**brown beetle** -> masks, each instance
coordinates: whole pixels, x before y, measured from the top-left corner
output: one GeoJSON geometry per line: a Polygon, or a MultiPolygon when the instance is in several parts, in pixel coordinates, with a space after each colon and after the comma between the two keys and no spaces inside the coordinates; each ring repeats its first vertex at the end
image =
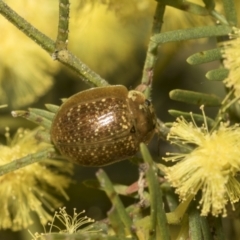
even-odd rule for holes
{"type": "Polygon", "coordinates": [[[110,164],[122,160],[126,159],[135,155],[139,149],[140,142],[148,143],[154,134],[156,123],[156,117],[151,104],[141,92],[133,90],[129,91],[124,86],[118,85],[116,86],[110,86],[94,88],[80,92],[70,97],[67,101],[62,104],[53,121],[51,129],[51,139],[62,155],[66,157],[71,161],[78,164],[88,166],[98,166],[110,164]]]}

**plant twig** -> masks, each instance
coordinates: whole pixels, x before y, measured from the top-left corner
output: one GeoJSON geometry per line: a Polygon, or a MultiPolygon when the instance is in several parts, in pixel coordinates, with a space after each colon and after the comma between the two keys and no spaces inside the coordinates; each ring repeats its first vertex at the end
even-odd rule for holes
{"type": "Polygon", "coordinates": [[[134,228],[132,221],[119,197],[115,191],[113,186],[110,180],[106,174],[101,168],[96,174],[102,188],[104,188],[105,191],[107,195],[112,203],[113,207],[116,208],[116,209],[121,220],[129,234],[136,236],[134,231],[132,231],[134,228]]]}
{"type": "MultiPolygon", "coordinates": [[[[141,79],[141,84],[146,86],[145,93],[145,95],[149,98],[151,89],[153,76],[153,71],[156,64],[158,44],[150,40],[147,52],[147,54],[144,66],[142,80],[141,79]]],[[[165,4],[159,3],[157,3],[157,6],[155,12],[153,24],[152,29],[152,36],[160,32],[162,25],[163,21],[163,17],[165,9],[165,4]]]]}
{"type": "Polygon", "coordinates": [[[146,177],[148,182],[148,186],[150,195],[150,200],[151,204],[150,208],[151,212],[150,217],[150,230],[149,228],[150,235],[148,239],[162,239],[166,240],[170,239],[169,228],[168,230],[167,223],[167,219],[163,206],[162,193],[157,177],[157,167],[155,166],[150,154],[145,144],[141,142],[140,147],[141,153],[145,162],[147,166],[146,173],[146,177]],[[157,229],[159,229],[158,234],[159,232],[160,236],[156,236],[157,229]]]}
{"type": "Polygon", "coordinates": [[[227,19],[230,24],[230,25],[235,26],[236,26],[238,21],[237,20],[237,16],[236,9],[235,5],[234,0],[224,0],[222,1],[223,3],[225,14],[227,19]]]}
{"type": "Polygon", "coordinates": [[[56,49],[54,50],[57,52],[64,49],[67,49],[68,42],[69,22],[69,9],[70,3],[69,5],[69,0],[59,0],[59,17],[58,28],[58,32],[56,41],[55,46],[56,49]]]}
{"type": "Polygon", "coordinates": [[[206,217],[200,217],[201,228],[202,230],[203,239],[206,240],[213,240],[213,237],[211,235],[210,227],[209,225],[206,217]]]}
{"type": "Polygon", "coordinates": [[[193,240],[202,240],[203,238],[202,239],[201,225],[199,212],[197,210],[195,204],[193,208],[192,206],[189,212],[189,222],[190,238],[193,240]]]}
{"type": "Polygon", "coordinates": [[[51,157],[51,154],[55,152],[53,148],[51,147],[47,149],[40,152],[34,153],[35,154],[30,154],[24,157],[13,161],[0,167],[0,176],[4,175],[5,174],[16,170],[20,168],[22,168],[33,163],[39,162],[45,158],[47,158],[51,157]]]}

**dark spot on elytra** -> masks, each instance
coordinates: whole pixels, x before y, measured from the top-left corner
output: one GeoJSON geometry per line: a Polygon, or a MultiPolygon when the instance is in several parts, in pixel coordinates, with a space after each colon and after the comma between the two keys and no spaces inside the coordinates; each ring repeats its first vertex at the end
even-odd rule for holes
{"type": "Polygon", "coordinates": [[[132,126],[131,130],[130,128],[130,133],[135,133],[136,131],[134,126],[132,126]]]}

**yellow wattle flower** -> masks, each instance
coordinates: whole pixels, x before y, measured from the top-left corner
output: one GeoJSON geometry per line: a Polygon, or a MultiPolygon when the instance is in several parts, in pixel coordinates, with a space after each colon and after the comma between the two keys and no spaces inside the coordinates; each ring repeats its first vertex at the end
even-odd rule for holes
{"type": "MultiPolygon", "coordinates": [[[[1,176],[0,177],[0,207],[0,229],[10,229],[14,231],[20,230],[25,228],[32,224],[31,213],[33,211],[38,215],[42,224],[44,224],[52,218],[46,209],[52,211],[60,205],[60,201],[52,194],[55,193],[68,199],[66,188],[70,185],[71,181],[69,177],[73,172],[73,168],[71,164],[67,162],[63,162],[50,159],[45,159],[40,162],[32,164],[1,176]]],[[[8,145],[0,145],[0,166],[8,163],[12,161],[40,151],[47,148],[47,143],[40,143],[34,138],[38,129],[31,131],[19,129],[12,140],[9,138],[9,134],[7,132],[8,145]]]]}
{"type": "Polygon", "coordinates": [[[226,206],[229,201],[232,205],[240,199],[240,184],[236,177],[240,169],[240,128],[238,125],[232,126],[222,123],[217,130],[213,132],[209,132],[206,126],[199,127],[193,122],[188,122],[182,117],[177,119],[170,131],[168,139],[172,144],[176,144],[187,150],[187,153],[168,153],[166,158],[162,158],[166,161],[174,161],[173,165],[169,167],[164,166],[162,168],[166,175],[166,178],[173,187],[176,188],[176,192],[182,201],[201,192],[201,199],[199,203],[201,207],[201,215],[205,216],[211,213],[212,215],[216,216],[220,215],[227,216],[226,206]]]}
{"type": "Polygon", "coordinates": [[[240,43],[240,29],[236,28],[233,28],[234,34],[230,34],[230,36],[231,40],[227,42],[223,43],[223,55],[224,61],[223,61],[225,68],[229,69],[229,73],[227,78],[224,81],[226,87],[234,89],[234,93],[237,98],[239,98],[240,96],[240,47],[239,49],[240,43]]]}
{"type": "Polygon", "coordinates": [[[45,236],[49,236],[51,239],[51,234],[54,234],[54,228],[57,228],[58,232],[64,234],[87,233],[85,234],[87,234],[99,232],[99,230],[94,230],[94,226],[92,225],[88,225],[95,222],[95,220],[88,217],[87,216],[81,217],[80,216],[85,213],[85,209],[81,212],[77,213],[75,207],[73,210],[73,216],[69,215],[66,211],[66,207],[63,207],[58,210],[60,211],[56,211],[53,217],[52,222],[47,224],[51,227],[48,233],[47,232],[39,234],[39,233],[32,234],[30,231],[30,233],[34,239],[34,240],[41,239],[45,236]],[[55,225],[54,225],[56,218],[60,221],[64,228],[63,230],[59,227],[55,225]]]}

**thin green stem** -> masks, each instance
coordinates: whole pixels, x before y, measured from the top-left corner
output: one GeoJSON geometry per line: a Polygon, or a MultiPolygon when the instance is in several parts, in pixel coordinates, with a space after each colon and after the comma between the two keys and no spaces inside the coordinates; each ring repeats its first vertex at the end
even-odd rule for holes
{"type": "Polygon", "coordinates": [[[163,206],[162,194],[157,177],[157,172],[156,174],[157,169],[145,144],[141,143],[140,146],[141,153],[143,157],[145,163],[147,167],[146,170],[146,177],[147,179],[150,196],[150,203],[151,201],[150,209],[151,213],[150,214],[150,221],[149,238],[147,239],[159,239],[166,240],[170,239],[170,236],[168,227],[167,223],[167,219],[163,206]],[[156,232],[160,234],[160,236],[156,236],[156,232]],[[158,229],[159,231],[156,230],[158,229]]]}
{"type": "Polygon", "coordinates": [[[239,101],[240,97],[235,97],[237,98],[232,99],[228,104],[221,109],[224,114],[227,110],[229,108],[234,104],[239,101]]]}
{"type": "Polygon", "coordinates": [[[200,217],[201,228],[202,230],[203,239],[206,240],[213,240],[213,238],[210,231],[210,227],[208,223],[208,219],[205,217],[200,217]]]}
{"type": "Polygon", "coordinates": [[[152,35],[158,34],[161,30],[163,22],[163,17],[165,10],[165,4],[159,3],[158,2],[155,10],[155,11],[153,23],[152,30],[152,35]]]}
{"type": "MultiPolygon", "coordinates": [[[[146,97],[149,97],[151,89],[153,76],[153,71],[156,64],[157,58],[157,54],[158,44],[154,43],[155,42],[150,41],[148,47],[147,54],[143,70],[143,74],[142,78],[141,83],[146,86],[145,93],[146,97]]],[[[152,36],[160,32],[162,25],[163,21],[163,17],[165,10],[165,5],[161,3],[158,3],[156,7],[152,29],[152,36]]]]}
{"type": "Polygon", "coordinates": [[[45,50],[52,55],[54,59],[56,59],[78,73],[82,80],[92,86],[105,86],[109,85],[108,82],[103,79],[97,74],[94,72],[86,65],[70,52],[66,50],[60,51],[57,55],[54,55],[55,51],[55,42],[51,39],[42,33],[34,27],[10,8],[7,4],[0,0],[0,13],[30,38],[45,50]]]}
{"type": "Polygon", "coordinates": [[[104,86],[108,86],[109,84],[107,81],[102,78],[96,73],[93,71],[78,58],[70,52],[66,50],[62,50],[57,53],[56,58],[58,60],[65,65],[69,67],[73,70],[79,74],[80,78],[91,86],[99,86],[97,87],[104,86]]]}
{"type": "Polygon", "coordinates": [[[56,41],[55,45],[56,49],[56,52],[61,51],[59,50],[67,49],[68,42],[69,22],[69,6],[70,8],[69,0],[59,0],[59,17],[58,28],[58,32],[56,41]]]}
{"type": "Polygon", "coordinates": [[[224,9],[226,17],[231,26],[236,26],[237,24],[237,16],[236,9],[235,5],[234,0],[224,0],[222,1],[223,3],[224,9]]]}
{"type": "Polygon", "coordinates": [[[118,215],[119,215],[122,222],[126,228],[129,234],[132,234],[134,237],[136,233],[131,230],[135,228],[134,227],[132,221],[119,197],[115,191],[113,186],[110,180],[106,174],[101,168],[96,174],[101,186],[105,191],[107,195],[112,203],[113,207],[117,209],[118,215]]]}
{"type": "MultiPolygon", "coordinates": [[[[156,236],[160,236],[160,239],[165,240],[171,239],[169,229],[169,227],[167,223],[167,219],[166,214],[164,208],[163,197],[163,193],[158,184],[157,187],[156,191],[157,203],[157,229],[158,235],[156,236]]],[[[156,179],[156,175],[155,173],[155,177],[156,179]]]]}
{"type": "Polygon", "coordinates": [[[108,218],[111,224],[111,226],[115,232],[116,236],[121,237],[119,238],[124,238],[125,236],[125,227],[122,221],[121,220],[121,219],[116,208],[114,207],[107,213],[108,217],[108,218]]]}
{"type": "MultiPolygon", "coordinates": [[[[158,203],[157,188],[159,187],[157,182],[155,180],[155,173],[151,165],[148,164],[150,163],[146,163],[145,167],[146,177],[148,185],[148,187],[150,195],[150,218],[149,235],[148,239],[150,240],[154,240],[157,239],[156,233],[157,231],[156,224],[157,226],[157,205],[161,203],[159,201],[158,203]]],[[[141,146],[141,151],[144,156],[145,157],[143,157],[145,161],[149,161],[150,160],[146,160],[146,153],[143,153],[144,150],[142,150],[143,147],[141,146]]]]}
{"type": "Polygon", "coordinates": [[[190,209],[189,214],[189,222],[190,238],[193,240],[200,240],[204,239],[202,237],[201,227],[200,218],[199,212],[197,210],[195,205],[190,209]]]}
{"type": "Polygon", "coordinates": [[[19,159],[13,161],[0,167],[0,176],[24,167],[33,163],[35,163],[41,161],[42,159],[51,157],[51,155],[55,152],[53,148],[51,147],[47,149],[33,154],[29,154],[29,155],[19,159]]]}

